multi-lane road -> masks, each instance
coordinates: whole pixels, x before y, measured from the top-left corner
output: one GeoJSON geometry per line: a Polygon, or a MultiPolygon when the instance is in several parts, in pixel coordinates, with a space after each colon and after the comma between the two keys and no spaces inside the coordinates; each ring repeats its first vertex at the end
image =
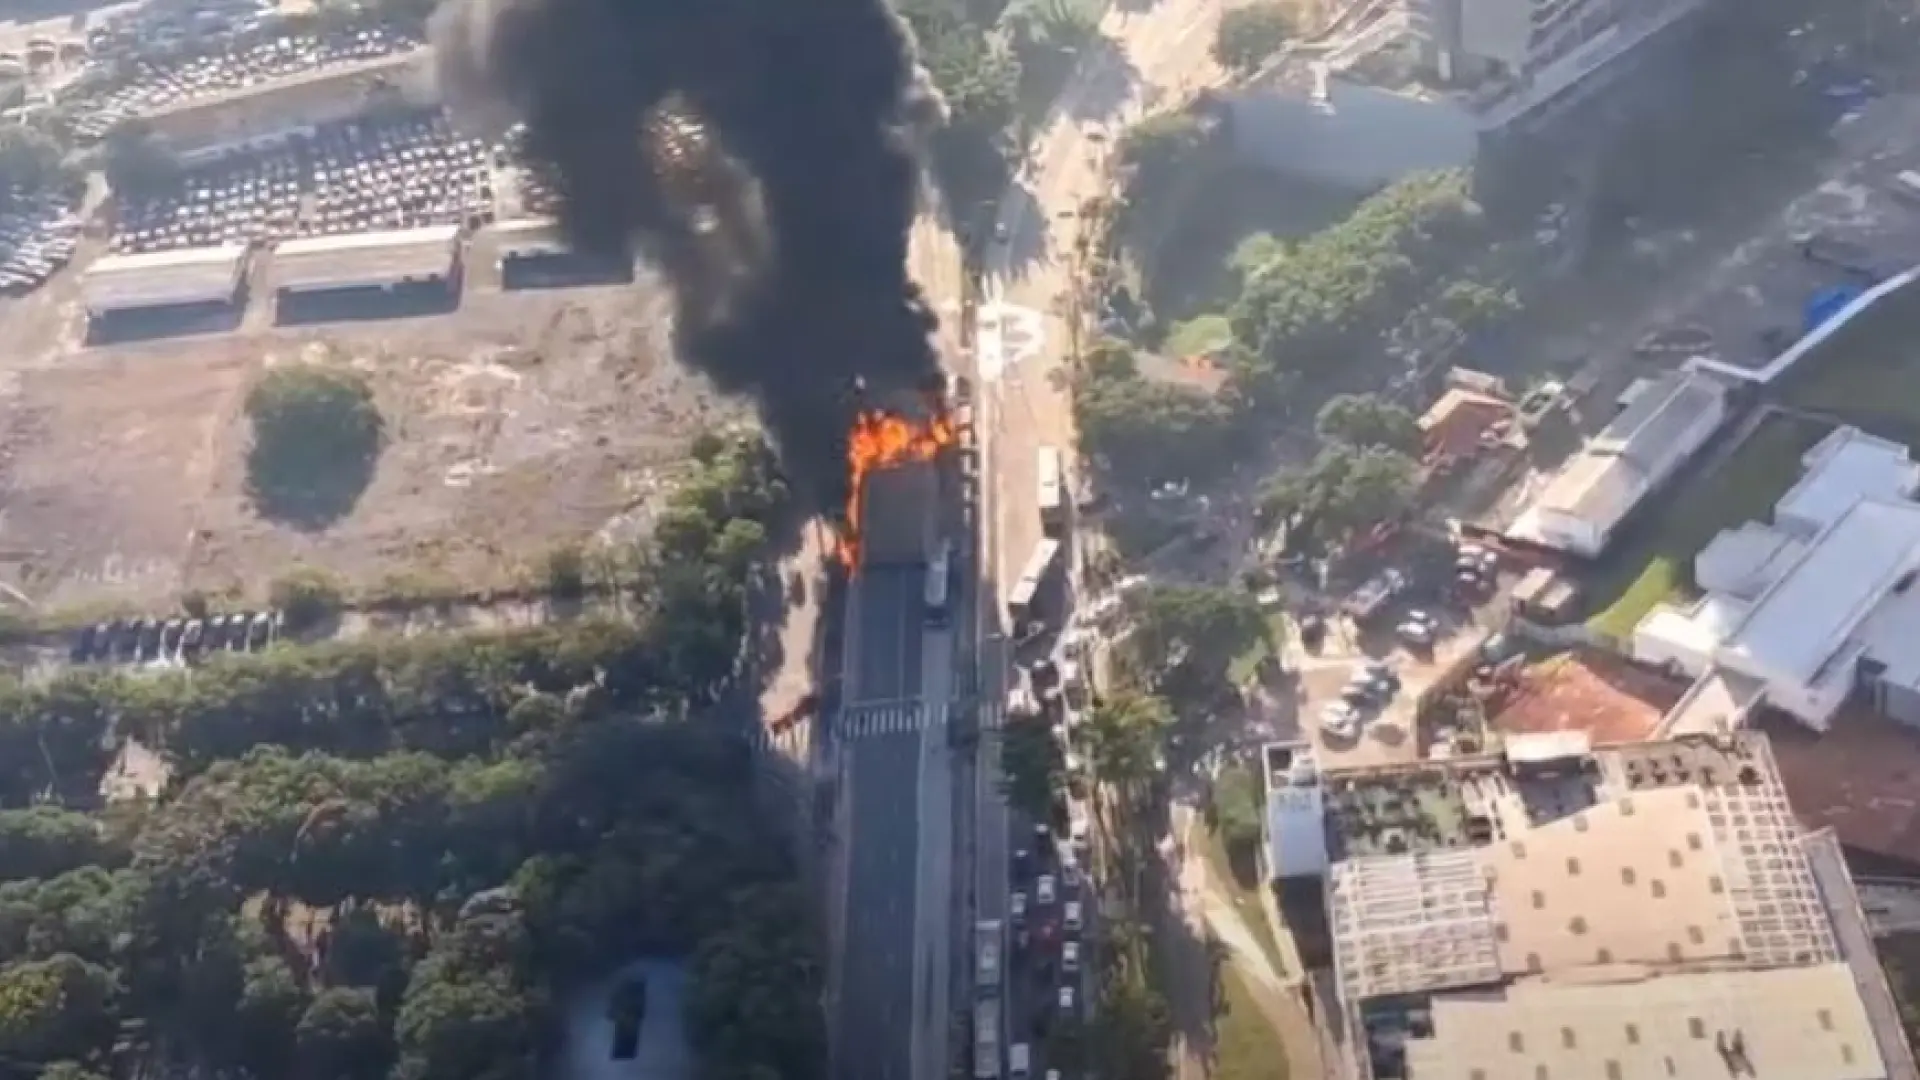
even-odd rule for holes
{"type": "MultiPolygon", "coordinates": [[[[1000,793],[996,740],[990,736],[1016,674],[1000,624],[1001,599],[1040,536],[1035,469],[1040,445],[1074,446],[1066,379],[1066,328],[1056,309],[1070,284],[1071,210],[1100,190],[1102,136],[1195,73],[1211,73],[1207,49],[1222,0],[1165,0],[1147,13],[1110,15],[1102,27],[1124,61],[1091,66],[1073,81],[1033,151],[1032,206],[1015,199],[1001,222],[1013,240],[990,254],[974,350],[965,350],[955,333],[963,289],[959,246],[931,212],[915,226],[914,274],[948,330],[940,343],[951,368],[978,386],[974,423],[979,460],[966,573],[979,589],[961,589],[951,630],[928,626],[922,600],[923,566],[863,566],[849,587],[840,709],[830,722],[842,793],[831,1027],[837,1076],[844,1080],[944,1080],[962,1047],[951,1045],[951,1017],[966,1008],[975,919],[1008,921],[1010,814],[1000,793]],[[949,742],[948,715],[956,701],[971,710],[985,737],[973,748],[949,742]],[[1089,102],[1117,77],[1127,81],[1117,104],[1097,117],[1089,102]],[[1010,250],[1040,251],[1037,262],[1015,271],[1010,250]]],[[[1024,1038],[1025,1018],[1002,1013],[1001,1045],[1024,1038]]]]}

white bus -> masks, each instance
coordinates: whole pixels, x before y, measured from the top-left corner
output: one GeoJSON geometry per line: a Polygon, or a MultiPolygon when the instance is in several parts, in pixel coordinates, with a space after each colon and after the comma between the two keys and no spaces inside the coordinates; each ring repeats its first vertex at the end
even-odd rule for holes
{"type": "Polygon", "coordinates": [[[1058,540],[1044,539],[1038,543],[1024,571],[1008,595],[1007,606],[1009,619],[1014,625],[1014,630],[1017,636],[1025,625],[1036,618],[1035,607],[1059,560],[1060,544],[1058,540]]]}
{"type": "Polygon", "coordinates": [[[998,999],[988,999],[975,1002],[974,1020],[973,1075],[977,1080],[996,1080],[1000,1075],[1000,1069],[998,999]]]}
{"type": "Polygon", "coordinates": [[[976,988],[982,992],[997,990],[1000,984],[1001,966],[1002,924],[997,920],[982,920],[976,924],[976,988]]]}
{"type": "Polygon", "coordinates": [[[950,600],[952,569],[952,540],[942,539],[928,561],[924,591],[924,600],[927,620],[934,625],[944,625],[947,619],[950,600]]]}
{"type": "Polygon", "coordinates": [[[1037,456],[1038,476],[1037,503],[1043,530],[1050,537],[1058,535],[1065,523],[1065,499],[1063,458],[1059,449],[1051,446],[1040,446],[1037,456]]]}

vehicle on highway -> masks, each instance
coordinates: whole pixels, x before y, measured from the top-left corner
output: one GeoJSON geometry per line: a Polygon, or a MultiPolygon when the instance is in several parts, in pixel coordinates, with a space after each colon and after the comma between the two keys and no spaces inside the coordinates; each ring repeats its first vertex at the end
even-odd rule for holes
{"type": "Polygon", "coordinates": [[[990,992],[997,989],[1000,983],[1001,961],[1002,924],[997,920],[980,920],[976,926],[976,987],[983,992],[990,992]]]}
{"type": "Polygon", "coordinates": [[[1062,944],[1061,955],[1062,972],[1070,974],[1076,973],[1079,969],[1079,943],[1075,941],[1067,941],[1062,944]]]}
{"type": "Polygon", "coordinates": [[[1017,890],[1010,895],[1009,904],[1009,914],[1015,925],[1021,924],[1026,917],[1028,902],[1027,894],[1023,891],[1017,890]]]}
{"type": "Polygon", "coordinates": [[[975,1002],[974,1015],[973,1077],[977,1080],[996,1080],[1000,1075],[999,1032],[999,1002],[994,999],[984,999],[975,1002]]]}
{"type": "Polygon", "coordinates": [[[1030,1074],[1031,1056],[1029,1045],[1025,1043],[1017,1043],[1010,1046],[1008,1052],[1009,1074],[1011,1080],[1027,1080],[1030,1074]]]}
{"type": "Polygon", "coordinates": [[[1073,1012],[1076,1006],[1076,996],[1073,985],[1061,985],[1058,990],[1058,1003],[1060,1011],[1067,1013],[1073,1012]]]}
{"type": "Polygon", "coordinates": [[[1061,862],[1060,871],[1063,886],[1068,889],[1076,889],[1080,886],[1079,868],[1077,864],[1077,854],[1069,847],[1062,850],[1060,857],[1061,862]]]}
{"type": "Polygon", "coordinates": [[[1060,563],[1060,541],[1051,538],[1041,540],[1036,546],[1007,600],[1007,615],[1015,630],[1016,636],[1025,636],[1024,630],[1036,624],[1044,627],[1049,589],[1060,563]]]}
{"type": "Polygon", "coordinates": [[[1036,902],[1042,906],[1050,906],[1055,902],[1057,895],[1055,878],[1049,874],[1042,874],[1036,881],[1036,902]]]}
{"type": "Polygon", "coordinates": [[[953,543],[950,539],[943,538],[939,541],[927,564],[924,591],[925,616],[929,624],[936,626],[944,626],[948,618],[950,603],[953,543]]]}
{"type": "Polygon", "coordinates": [[[1064,480],[1064,460],[1060,450],[1052,446],[1040,446],[1037,455],[1037,504],[1044,535],[1058,539],[1066,526],[1066,504],[1064,480]]]}
{"type": "Polygon", "coordinates": [[[1082,911],[1081,900],[1069,900],[1063,906],[1063,924],[1069,932],[1079,932],[1082,928],[1082,911]]]}

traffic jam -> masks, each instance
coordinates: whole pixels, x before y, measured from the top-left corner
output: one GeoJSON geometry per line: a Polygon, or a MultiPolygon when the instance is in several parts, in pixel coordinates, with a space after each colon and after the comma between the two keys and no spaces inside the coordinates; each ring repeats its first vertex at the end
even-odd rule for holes
{"type": "MultiPolygon", "coordinates": [[[[1019,684],[1008,693],[1007,724],[1046,724],[1059,745],[1069,789],[1056,792],[1056,818],[1067,822],[1064,836],[1045,821],[1015,828],[1015,848],[1010,854],[1006,926],[992,919],[976,925],[975,1080],[996,1080],[1001,1074],[1000,1025],[1004,1000],[1006,1075],[1012,1080],[1077,1080],[1046,1052],[1052,1039],[1085,1019],[1086,941],[1095,900],[1082,868],[1088,851],[1088,812],[1076,784],[1081,769],[1071,741],[1079,713],[1088,703],[1087,687],[1069,635],[1062,635],[1053,655],[1021,665],[1019,684]]],[[[1039,496],[1043,535],[1024,573],[1008,598],[1008,616],[1021,645],[1034,645],[1050,630],[1064,583],[1064,484],[1060,452],[1043,446],[1039,455],[1039,496]]]]}

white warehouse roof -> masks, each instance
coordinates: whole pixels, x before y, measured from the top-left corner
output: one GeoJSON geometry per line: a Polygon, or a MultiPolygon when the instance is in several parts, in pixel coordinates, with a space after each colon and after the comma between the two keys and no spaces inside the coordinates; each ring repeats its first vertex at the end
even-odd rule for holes
{"type": "Polygon", "coordinates": [[[1813,683],[1870,611],[1897,587],[1899,580],[1920,565],[1920,504],[1869,500],[1856,503],[1808,550],[1804,558],[1755,604],[1749,616],[1724,646],[1729,660],[1774,679],[1792,679],[1806,686],[1813,683]]]}
{"type": "Polygon", "coordinates": [[[460,228],[450,225],[422,228],[306,238],[282,242],[273,251],[273,275],[276,288],[295,292],[376,287],[449,278],[455,269],[460,228]]]}
{"type": "Polygon", "coordinates": [[[1589,556],[1598,554],[1619,524],[1648,492],[1666,480],[1714,434],[1725,416],[1727,385],[1715,378],[1692,371],[1680,371],[1664,377],[1640,394],[1547,483],[1533,502],[1514,523],[1508,533],[1516,538],[1589,556]]]}
{"type": "Polygon", "coordinates": [[[1813,534],[1832,525],[1854,504],[1864,499],[1903,499],[1911,496],[1920,480],[1920,467],[1913,463],[1905,446],[1867,433],[1847,425],[1831,432],[1802,456],[1803,476],[1775,505],[1775,521],[1784,527],[1799,528],[1813,534]]]}
{"type": "Polygon", "coordinates": [[[80,289],[84,306],[93,315],[150,308],[234,301],[245,271],[247,247],[234,244],[217,247],[101,257],[81,274],[80,289]]]}

